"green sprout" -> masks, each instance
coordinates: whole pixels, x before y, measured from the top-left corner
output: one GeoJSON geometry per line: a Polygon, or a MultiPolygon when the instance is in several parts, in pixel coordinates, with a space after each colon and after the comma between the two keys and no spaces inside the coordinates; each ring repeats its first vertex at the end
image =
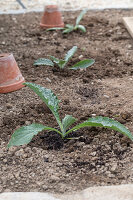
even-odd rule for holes
{"type": "MultiPolygon", "coordinates": [[[[41,58],[37,59],[34,63],[35,66],[42,65],[52,66],[56,65],[57,66],[61,69],[65,69],[64,68],[66,65],[70,60],[77,50],[77,46],[73,46],[67,53],[68,54],[66,54],[64,59],[55,58],[54,56],[50,56],[50,59],[41,58]]],[[[93,64],[94,64],[95,60],[93,59],[84,59],[86,60],[82,60],[70,67],[69,69],[77,70],[78,69],[85,69],[93,64]]]]}
{"type": "Polygon", "coordinates": [[[102,127],[111,129],[119,132],[125,135],[133,141],[133,136],[127,128],[119,122],[107,117],[105,117],[99,116],[90,118],[82,123],[79,124],[70,129],[70,126],[74,124],[76,122],[76,118],[70,115],[66,115],[62,121],[61,121],[58,110],[59,110],[59,101],[57,97],[52,91],[34,83],[31,83],[27,82],[23,84],[27,86],[30,88],[41,98],[51,111],[53,114],[58,124],[60,129],[59,130],[54,128],[42,125],[43,124],[34,123],[30,125],[26,126],[24,126],[16,130],[11,137],[7,147],[9,148],[13,146],[18,146],[22,145],[27,144],[32,140],[32,138],[40,132],[44,130],[54,131],[61,135],[61,136],[64,140],[68,134],[81,128],[93,126],[94,127],[102,127]]]}
{"type": "Polygon", "coordinates": [[[70,32],[78,30],[78,29],[82,31],[82,32],[86,32],[86,28],[82,25],[79,24],[81,20],[88,10],[87,8],[85,9],[84,10],[80,12],[79,16],[77,17],[75,25],[69,24],[65,24],[67,25],[63,28],[55,27],[47,29],[47,31],[56,30],[63,30],[63,32],[61,33],[67,34],[65,33],[70,33],[70,32]]]}

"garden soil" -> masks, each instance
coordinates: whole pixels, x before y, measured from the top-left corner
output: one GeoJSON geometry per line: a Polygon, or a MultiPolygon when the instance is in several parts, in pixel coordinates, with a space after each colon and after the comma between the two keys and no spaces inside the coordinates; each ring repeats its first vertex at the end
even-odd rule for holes
{"type": "MultiPolygon", "coordinates": [[[[39,25],[42,13],[31,13],[16,15],[1,15],[0,20],[0,53],[8,52],[12,52],[26,81],[36,83],[53,90],[60,100],[60,115],[62,119],[67,113],[77,118],[77,123],[82,122],[93,116],[107,116],[116,119],[127,127],[133,134],[133,44],[132,39],[125,28],[122,22],[122,17],[127,16],[132,16],[133,11],[115,10],[94,11],[89,11],[81,22],[87,29],[87,33],[75,32],[64,36],[61,31],[48,32],[40,28],[39,25]],[[61,71],[55,67],[41,66],[33,66],[34,61],[39,58],[46,58],[50,55],[61,58],[63,58],[66,52],[76,44],[79,49],[69,63],[67,68],[61,71]],[[80,70],[74,71],[67,69],[73,64],[83,59],[91,58],[95,59],[95,64],[85,70],[80,70]]],[[[0,192],[28,192],[33,191],[61,193],[80,190],[92,186],[133,183],[133,142],[126,137],[119,133],[108,129],[100,128],[84,128],[69,136],[74,138],[63,140],[55,133],[40,132],[28,145],[17,147],[12,147],[8,151],[6,147],[11,136],[16,129],[24,125],[28,125],[34,122],[42,123],[54,127],[58,127],[54,117],[37,95],[26,86],[20,90],[10,93],[4,94],[0,94],[0,192]]],[[[64,12],[63,14],[65,23],[74,23],[75,19],[79,12],[64,12]]]]}

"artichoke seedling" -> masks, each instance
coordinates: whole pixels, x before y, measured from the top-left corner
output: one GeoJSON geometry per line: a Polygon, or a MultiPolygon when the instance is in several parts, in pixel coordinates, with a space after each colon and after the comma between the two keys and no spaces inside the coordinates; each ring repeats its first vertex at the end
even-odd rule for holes
{"type": "MultiPolygon", "coordinates": [[[[54,56],[50,56],[50,59],[41,58],[37,59],[34,63],[35,66],[41,65],[50,66],[54,67],[54,65],[58,66],[60,69],[64,69],[67,64],[70,60],[77,50],[77,46],[73,46],[67,53],[68,54],[66,54],[64,59],[55,58],[54,56]]],[[[82,60],[78,62],[69,68],[70,69],[76,70],[79,69],[85,69],[93,64],[94,64],[95,60],[93,59],[84,59],[86,60],[82,60]]]]}
{"type": "Polygon", "coordinates": [[[63,32],[61,33],[67,34],[65,33],[70,33],[70,32],[78,30],[78,29],[82,31],[82,32],[86,32],[86,28],[82,25],[79,24],[81,20],[88,10],[87,8],[85,9],[84,10],[80,12],[79,16],[77,17],[75,25],[69,24],[65,24],[67,25],[63,28],[55,27],[47,29],[47,31],[58,30],[63,30],[63,32]]]}
{"type": "Polygon", "coordinates": [[[44,130],[54,131],[61,135],[62,138],[66,138],[68,134],[81,128],[93,126],[91,127],[102,127],[111,129],[119,132],[125,135],[132,140],[133,140],[133,136],[127,128],[119,122],[107,117],[105,117],[99,116],[90,118],[82,123],[79,124],[70,129],[70,126],[74,124],[76,120],[73,116],[69,115],[66,115],[63,120],[60,119],[59,112],[58,113],[59,107],[59,101],[56,95],[49,89],[47,89],[39,85],[32,83],[27,82],[23,84],[25,85],[32,89],[43,101],[46,104],[53,114],[58,124],[60,129],[59,130],[54,128],[43,125],[42,124],[34,123],[30,125],[21,127],[14,132],[9,142],[8,147],[9,148],[12,146],[17,146],[27,144],[32,140],[32,138],[40,132],[44,130]]]}

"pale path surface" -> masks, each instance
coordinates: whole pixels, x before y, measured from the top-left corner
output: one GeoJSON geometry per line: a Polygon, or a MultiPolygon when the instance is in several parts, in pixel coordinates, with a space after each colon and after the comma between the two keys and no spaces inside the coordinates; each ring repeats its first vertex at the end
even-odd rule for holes
{"type": "Polygon", "coordinates": [[[75,194],[62,197],[61,200],[133,200],[133,185],[121,185],[119,186],[111,186],[95,187],[91,187],[80,192],[76,193],[75,194]]]}
{"type": "Polygon", "coordinates": [[[80,192],[69,195],[63,194],[65,195],[54,195],[57,197],[53,197],[53,196],[46,193],[36,193],[38,192],[25,193],[19,192],[21,193],[6,193],[0,194],[0,200],[133,200],[133,184],[128,184],[130,185],[111,186],[95,187],[91,187],[80,192]]]}
{"type": "Polygon", "coordinates": [[[24,192],[26,193],[21,192],[17,192],[15,193],[6,193],[0,194],[0,200],[61,200],[53,197],[53,196],[46,193],[29,192],[24,192]]]}
{"type": "MultiPolygon", "coordinates": [[[[54,0],[53,2],[57,3],[59,5],[62,10],[78,10],[87,7],[90,9],[96,9],[113,8],[133,8],[133,0],[80,0],[80,2],[79,4],[79,0],[54,0]]],[[[0,9],[0,13],[15,12],[24,12],[25,10],[18,4],[16,0],[0,0],[1,2],[0,9]]],[[[21,0],[26,7],[27,8],[26,11],[43,11],[45,5],[53,1],[47,0],[21,0]]]]}

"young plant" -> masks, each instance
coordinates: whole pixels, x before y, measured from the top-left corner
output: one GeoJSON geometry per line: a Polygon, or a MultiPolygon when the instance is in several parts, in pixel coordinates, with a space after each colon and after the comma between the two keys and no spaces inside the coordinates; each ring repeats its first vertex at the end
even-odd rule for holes
{"type": "Polygon", "coordinates": [[[65,33],[70,33],[70,32],[78,30],[78,29],[82,31],[82,32],[86,32],[86,28],[82,25],[79,24],[81,20],[88,10],[87,8],[85,9],[84,10],[80,12],[79,16],[77,17],[75,25],[70,24],[66,24],[65,28],[61,28],[57,27],[47,29],[48,31],[53,30],[63,30],[63,32],[61,33],[67,34],[65,33]]]}
{"type": "MultiPolygon", "coordinates": [[[[77,46],[73,46],[67,53],[68,54],[66,54],[64,59],[55,58],[54,56],[50,56],[50,59],[41,58],[36,60],[34,63],[35,67],[37,65],[43,65],[52,66],[56,65],[57,66],[61,69],[65,69],[64,68],[69,61],[75,53],[77,50],[77,46]]],[[[69,68],[70,69],[76,70],[77,69],[85,69],[93,64],[94,64],[95,60],[93,59],[86,59],[81,61],[80,61],[69,68]]]]}
{"type": "Polygon", "coordinates": [[[35,123],[32,124],[27,126],[24,126],[16,130],[12,136],[9,142],[8,147],[9,148],[12,146],[17,146],[27,144],[32,140],[33,136],[44,130],[54,131],[61,135],[62,138],[65,138],[68,134],[81,128],[87,127],[89,126],[100,127],[109,128],[113,130],[117,131],[125,135],[132,140],[133,140],[133,136],[130,132],[125,126],[118,122],[114,120],[107,117],[105,117],[99,116],[90,118],[82,123],[79,124],[70,129],[69,130],[70,126],[76,122],[76,119],[72,116],[67,114],[61,122],[58,111],[59,109],[59,101],[58,99],[50,89],[47,89],[39,85],[32,83],[26,82],[28,83],[23,83],[26,85],[30,88],[41,98],[51,111],[53,114],[58,124],[60,129],[59,130],[51,127],[45,126],[41,124],[35,123]]]}

